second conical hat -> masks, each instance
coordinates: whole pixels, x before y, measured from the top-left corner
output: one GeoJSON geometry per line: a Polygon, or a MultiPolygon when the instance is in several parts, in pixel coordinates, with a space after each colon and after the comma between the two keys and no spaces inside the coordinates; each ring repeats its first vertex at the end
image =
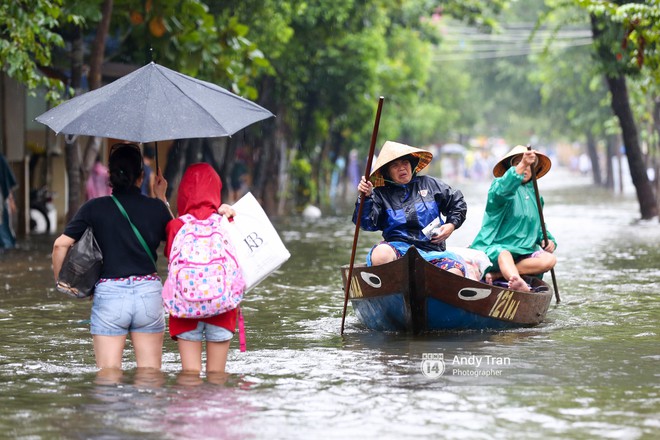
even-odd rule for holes
{"type": "MultiPolygon", "coordinates": [[[[500,177],[511,167],[514,160],[516,158],[523,155],[525,151],[529,151],[526,146],[518,145],[511,150],[494,166],[493,173],[494,177],[500,177]]],[[[535,169],[537,179],[545,175],[551,169],[551,162],[549,158],[542,153],[535,151],[537,158],[535,169]]]]}

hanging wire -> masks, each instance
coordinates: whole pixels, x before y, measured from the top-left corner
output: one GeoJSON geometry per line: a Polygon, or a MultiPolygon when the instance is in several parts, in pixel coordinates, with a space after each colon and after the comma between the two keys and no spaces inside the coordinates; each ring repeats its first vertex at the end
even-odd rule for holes
{"type": "Polygon", "coordinates": [[[572,48],[592,45],[591,30],[586,27],[573,27],[559,30],[538,28],[531,24],[520,23],[518,24],[509,24],[497,33],[483,33],[474,28],[457,25],[444,26],[440,30],[442,37],[442,42],[433,58],[436,61],[454,61],[487,59],[525,56],[551,50],[564,50],[572,48]]]}

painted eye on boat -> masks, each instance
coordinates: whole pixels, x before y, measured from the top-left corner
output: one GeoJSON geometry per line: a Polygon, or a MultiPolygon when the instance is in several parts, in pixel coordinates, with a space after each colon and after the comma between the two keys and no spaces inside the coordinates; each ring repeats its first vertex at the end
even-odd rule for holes
{"type": "Polygon", "coordinates": [[[491,289],[475,288],[469,287],[471,288],[464,288],[459,291],[458,296],[461,299],[468,301],[473,301],[483,299],[487,297],[491,294],[492,290],[491,289]]]}
{"type": "Polygon", "coordinates": [[[372,273],[365,272],[361,272],[360,274],[363,281],[373,288],[379,288],[382,286],[382,282],[380,278],[376,275],[372,273]]]}

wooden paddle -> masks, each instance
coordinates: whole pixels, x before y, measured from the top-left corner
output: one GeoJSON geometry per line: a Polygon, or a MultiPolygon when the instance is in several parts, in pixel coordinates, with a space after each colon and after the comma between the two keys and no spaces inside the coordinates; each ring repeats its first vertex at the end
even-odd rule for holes
{"type": "MultiPolygon", "coordinates": [[[[357,243],[361,220],[361,216],[364,204],[364,194],[360,192],[360,201],[356,220],[354,237],[348,273],[346,282],[343,308],[340,335],[343,335],[346,313],[349,292],[354,264],[357,243]]],[[[381,95],[378,102],[378,106],[375,121],[371,139],[370,148],[365,169],[365,179],[369,180],[371,167],[379,128],[379,123],[384,99],[381,95]]]]}
{"type": "MultiPolygon", "coordinates": [[[[536,199],[537,207],[540,219],[544,242],[549,244],[543,213],[537,181],[535,164],[530,167],[531,168],[532,180],[536,199]]],[[[556,302],[558,303],[561,301],[560,298],[554,268],[551,268],[551,273],[552,279],[555,295],[556,302]]],[[[527,148],[530,152],[532,149],[531,145],[527,145],[527,148]]]]}

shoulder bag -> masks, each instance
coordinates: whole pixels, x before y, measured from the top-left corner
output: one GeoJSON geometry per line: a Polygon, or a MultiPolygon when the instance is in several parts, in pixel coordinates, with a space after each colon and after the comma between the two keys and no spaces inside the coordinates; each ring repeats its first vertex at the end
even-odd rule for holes
{"type": "Polygon", "coordinates": [[[99,279],[103,262],[103,255],[95,239],[92,228],[88,227],[79,240],[74,243],[68,251],[64,259],[58,278],[56,285],[57,290],[72,297],[79,298],[85,298],[91,296],[99,279]]]}
{"type": "MultiPolygon", "coordinates": [[[[99,279],[103,262],[102,253],[94,237],[92,228],[88,227],[79,240],[74,243],[67,253],[63,262],[56,285],[57,290],[74,298],[85,298],[93,295],[95,286],[99,279]]],[[[128,221],[141,244],[156,268],[156,262],[146,242],[136,227],[131,221],[122,205],[115,197],[111,196],[122,214],[128,221]]]]}

